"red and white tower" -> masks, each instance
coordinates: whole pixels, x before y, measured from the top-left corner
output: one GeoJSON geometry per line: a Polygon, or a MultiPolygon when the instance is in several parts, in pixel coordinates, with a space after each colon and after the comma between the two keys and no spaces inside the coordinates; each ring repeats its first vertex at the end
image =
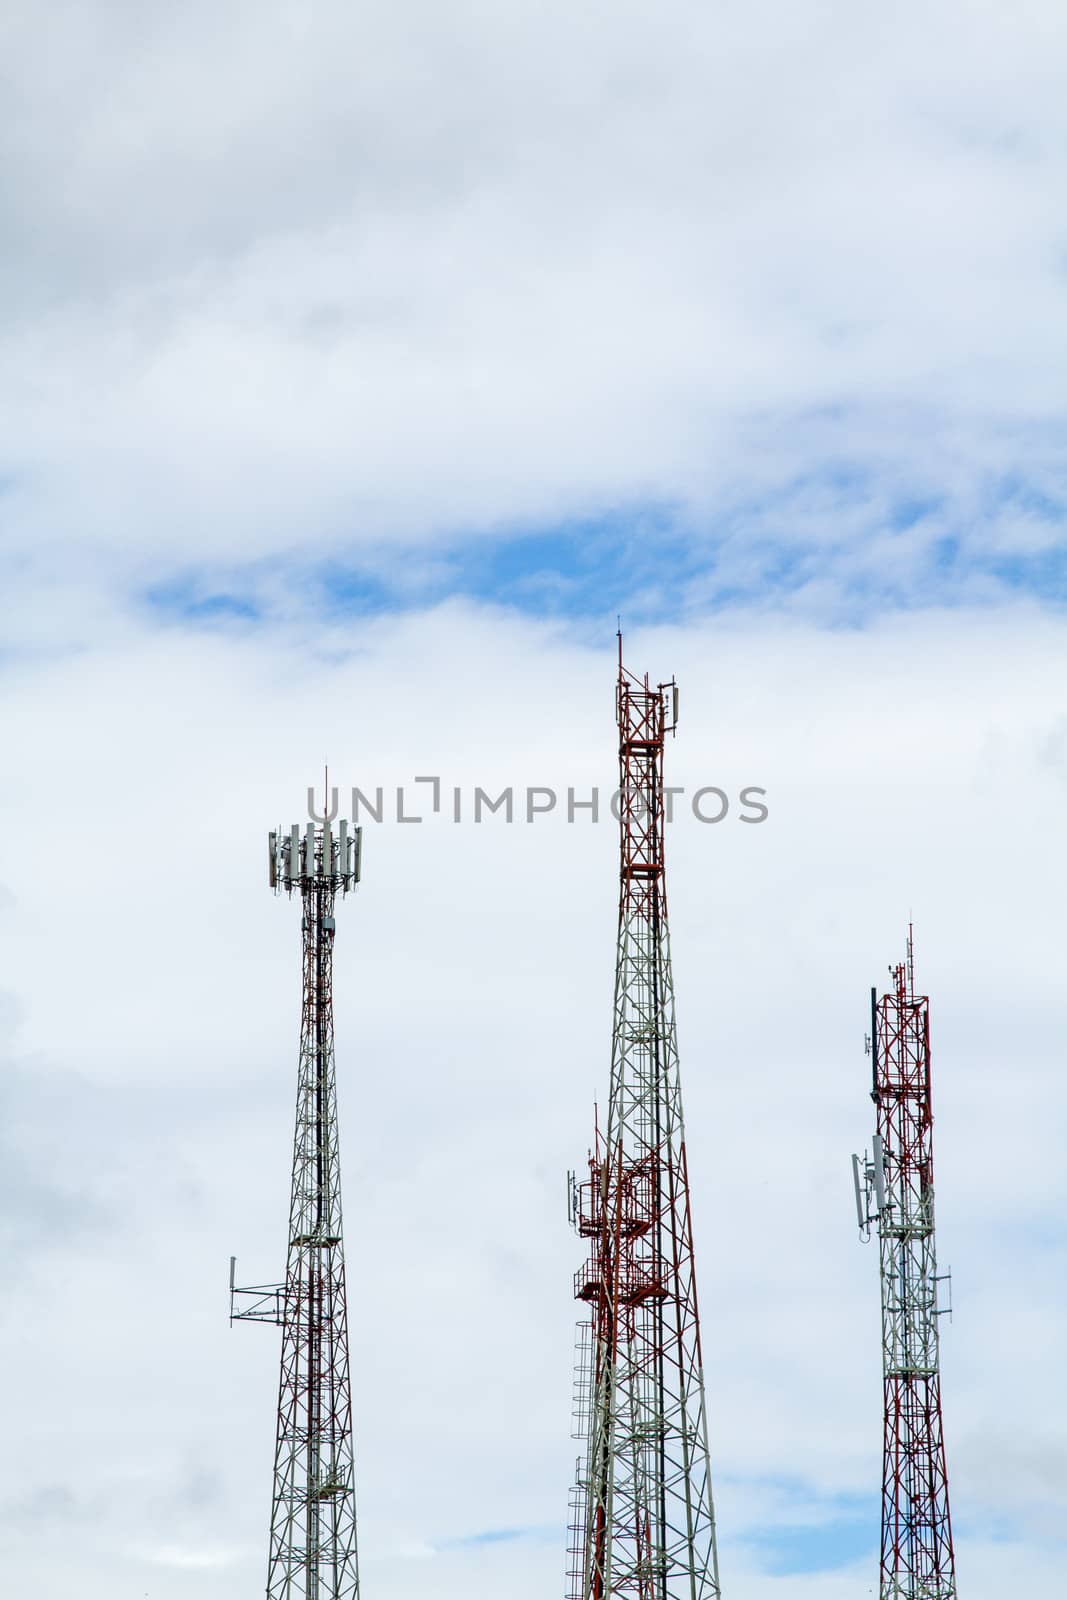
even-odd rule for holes
{"type": "Polygon", "coordinates": [[[570,1555],[571,1600],[717,1600],[720,1595],[667,917],[663,776],[665,738],[677,723],[677,686],[636,679],[623,668],[620,636],[617,711],[619,734],[620,897],[610,1097],[583,1183],[571,1178],[571,1218],[592,1253],[576,1279],[575,1296],[589,1306],[592,1320],[580,1325],[577,1391],[578,1435],[588,1442],[578,1465],[570,1555]]]}
{"type": "Polygon", "coordinates": [[[880,998],[871,990],[872,1098],[876,1107],[877,1128],[871,1157],[852,1157],[858,1220],[864,1238],[876,1223],[880,1246],[884,1392],[884,1433],[880,1600],[957,1600],[941,1408],[938,1285],[935,1244],[929,998],[915,993],[912,937],[910,928],[906,962],[892,969],[892,988],[880,998]]]}

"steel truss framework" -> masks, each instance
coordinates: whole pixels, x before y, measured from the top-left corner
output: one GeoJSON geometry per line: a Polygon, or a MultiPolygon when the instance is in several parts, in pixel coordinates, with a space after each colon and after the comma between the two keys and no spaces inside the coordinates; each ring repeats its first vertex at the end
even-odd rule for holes
{"type": "Polygon", "coordinates": [[[880,1247],[884,1391],[884,1433],[880,1600],[957,1600],[940,1392],[937,1272],[935,1244],[931,1078],[928,997],[915,994],[911,934],[906,963],[893,969],[893,986],[880,1000],[872,989],[872,1095],[877,1111],[876,1173],[869,1169],[880,1247]]]}
{"type": "Polygon", "coordinates": [[[359,1600],[352,1428],[332,1008],[332,977],[335,900],[358,876],[358,838],[333,838],[328,825],[280,840],[272,834],[271,883],[300,893],[303,911],[303,997],[287,1264],[285,1285],[233,1291],[246,1308],[230,1312],[235,1319],[280,1322],[282,1345],[267,1589],[268,1600],[359,1600]]]}
{"type": "Polygon", "coordinates": [[[668,930],[664,864],[663,764],[665,736],[676,727],[677,687],[638,680],[623,669],[620,641],[617,715],[620,737],[620,904],[610,1091],[605,1127],[598,1128],[585,1182],[571,1181],[571,1220],[591,1245],[591,1257],[576,1277],[575,1294],[591,1308],[591,1322],[579,1326],[576,1435],[587,1441],[574,1492],[569,1579],[571,1600],[717,1600],[720,1594],[668,930]]]}

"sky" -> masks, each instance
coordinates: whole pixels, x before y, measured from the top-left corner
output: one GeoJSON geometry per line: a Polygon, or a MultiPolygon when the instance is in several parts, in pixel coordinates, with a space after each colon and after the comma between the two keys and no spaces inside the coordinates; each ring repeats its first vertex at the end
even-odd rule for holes
{"type": "Polygon", "coordinates": [[[868,998],[915,929],[917,987],[931,996],[939,1259],[952,1273],[953,1319],[941,1322],[945,1431],[961,1596],[1058,1598],[1066,1563],[1064,1016],[1067,589],[1065,506],[1067,31],[1052,0],[992,4],[562,3],[54,4],[9,3],[0,18],[0,829],[0,1230],[7,1449],[0,1464],[0,1554],[9,1587],[44,1600],[226,1600],[264,1592],[278,1348],[273,1329],[227,1325],[229,1256],[244,1282],[274,1281],[284,1260],[299,1003],[299,911],[266,887],[266,831],[304,818],[309,784],[385,792],[385,817],[365,827],[363,884],[337,914],[336,1021],[363,1590],[368,1600],[564,1595],[576,1271],[583,1249],[566,1224],[565,1173],[585,1160],[610,1053],[617,843],[609,816],[471,819],[473,789],[612,790],[614,649],[621,616],[629,665],[682,686],[668,781],[731,799],[721,823],[703,824],[684,801],[668,836],[669,895],[724,1600],[852,1600],[877,1592],[882,1389],[876,1251],[856,1238],[849,1156],[870,1144],[868,998]],[[745,826],[739,795],[765,788],[767,821],[745,826]],[[434,816],[418,776],[439,776],[447,804],[434,816]],[[423,822],[396,821],[397,787],[423,822]]]}

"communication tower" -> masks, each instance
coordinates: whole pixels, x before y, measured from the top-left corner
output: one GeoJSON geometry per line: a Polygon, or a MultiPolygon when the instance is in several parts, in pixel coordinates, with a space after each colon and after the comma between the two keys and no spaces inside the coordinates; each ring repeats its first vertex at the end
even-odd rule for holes
{"type": "Polygon", "coordinates": [[[884,1430],[880,1600],[957,1600],[942,1419],[939,1356],[939,1319],[949,1307],[938,1307],[938,1287],[949,1275],[938,1276],[935,1247],[931,1077],[928,997],[914,993],[913,939],[910,927],[906,962],[891,969],[892,987],[880,997],[871,990],[872,1093],[877,1125],[870,1156],[852,1156],[857,1216],[864,1239],[876,1225],[880,1248],[884,1397],[884,1430]]]}
{"type": "Polygon", "coordinates": [[[267,1586],[267,1600],[359,1600],[352,1428],[332,1008],[332,976],[336,901],[359,882],[361,831],[340,820],[335,833],[328,822],[269,835],[269,883],[276,892],[299,893],[302,907],[303,993],[287,1265],[284,1284],[235,1288],[235,1259],[230,1262],[231,1320],[264,1321],[282,1327],[282,1345],[267,1586]]]}
{"type": "Polygon", "coordinates": [[[590,1308],[591,1320],[579,1325],[575,1436],[587,1440],[573,1495],[569,1577],[571,1600],[717,1600],[720,1594],[670,954],[665,880],[663,767],[665,738],[677,725],[678,686],[637,679],[623,667],[620,635],[616,709],[619,734],[620,899],[610,1089],[605,1124],[597,1130],[585,1180],[569,1179],[570,1218],[592,1251],[576,1279],[575,1296],[590,1308]]]}

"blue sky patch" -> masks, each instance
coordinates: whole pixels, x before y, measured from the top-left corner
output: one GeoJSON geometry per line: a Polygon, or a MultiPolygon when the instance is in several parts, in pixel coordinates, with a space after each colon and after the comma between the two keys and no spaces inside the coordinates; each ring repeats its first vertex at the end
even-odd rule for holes
{"type": "Polygon", "coordinates": [[[263,611],[250,587],[241,592],[228,589],[213,589],[207,577],[201,583],[191,577],[182,577],[150,587],[144,594],[145,603],[155,613],[174,620],[206,624],[232,622],[255,622],[262,619],[263,611]]]}
{"type": "Polygon", "coordinates": [[[840,1570],[868,1557],[878,1564],[880,1506],[876,1500],[863,1500],[824,1521],[775,1524],[747,1530],[744,1542],[753,1549],[761,1569],[771,1576],[791,1576],[840,1570]]]}
{"type": "Polygon", "coordinates": [[[507,608],[526,615],[561,619],[622,618],[630,624],[686,619],[751,608],[816,611],[827,623],[859,625],[892,611],[1030,597],[1054,604],[1067,602],[1067,510],[1051,489],[1028,485],[1010,474],[990,478],[978,505],[964,508],[933,492],[894,490],[861,464],[824,463],[822,469],[731,498],[700,514],[672,502],[641,501],[542,527],[513,526],[490,533],[454,534],[435,542],[361,544],[315,560],[301,552],[224,567],[185,570],[142,590],[141,603],[161,618],[200,626],[271,621],[294,610],[329,620],[400,613],[458,598],[507,608]]]}

